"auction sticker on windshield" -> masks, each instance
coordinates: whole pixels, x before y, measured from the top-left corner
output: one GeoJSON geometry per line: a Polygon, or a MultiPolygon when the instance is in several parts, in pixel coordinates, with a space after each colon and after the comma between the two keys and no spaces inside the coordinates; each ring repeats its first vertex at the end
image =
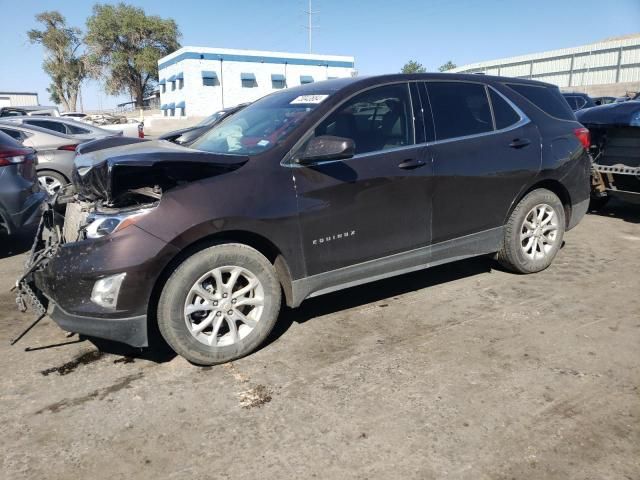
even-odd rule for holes
{"type": "Polygon", "coordinates": [[[290,102],[290,104],[319,104],[324,100],[330,95],[303,95],[299,96],[290,102]]]}

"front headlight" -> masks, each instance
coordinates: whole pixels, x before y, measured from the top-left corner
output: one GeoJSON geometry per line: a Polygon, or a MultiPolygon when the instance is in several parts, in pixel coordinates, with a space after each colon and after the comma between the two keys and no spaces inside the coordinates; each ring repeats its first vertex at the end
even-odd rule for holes
{"type": "Polygon", "coordinates": [[[89,216],[87,225],[85,229],[86,234],[86,238],[93,239],[102,237],[123,229],[130,225],[135,224],[139,218],[151,212],[154,207],[113,214],[99,213],[95,213],[89,216]]]}

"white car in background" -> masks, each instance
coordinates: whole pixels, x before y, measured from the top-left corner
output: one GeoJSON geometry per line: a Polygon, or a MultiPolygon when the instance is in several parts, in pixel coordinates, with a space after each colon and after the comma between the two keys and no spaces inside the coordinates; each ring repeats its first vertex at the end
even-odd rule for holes
{"type": "Polygon", "coordinates": [[[137,138],[141,136],[141,129],[143,132],[144,125],[142,122],[122,116],[117,116],[105,113],[101,114],[94,114],[88,115],[82,118],[81,121],[108,130],[117,131],[121,131],[123,136],[137,138]]]}
{"type": "Polygon", "coordinates": [[[88,116],[87,115],[87,114],[80,112],[63,112],[59,115],[66,118],[71,118],[77,120],[81,120],[88,116]]]}

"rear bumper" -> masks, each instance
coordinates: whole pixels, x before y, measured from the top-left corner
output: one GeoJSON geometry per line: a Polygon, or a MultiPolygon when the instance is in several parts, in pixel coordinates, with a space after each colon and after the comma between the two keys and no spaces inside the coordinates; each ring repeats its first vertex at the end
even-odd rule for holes
{"type": "Polygon", "coordinates": [[[574,228],[582,219],[588,211],[590,199],[588,197],[587,199],[572,205],[570,218],[567,226],[567,230],[574,228]]]}
{"type": "Polygon", "coordinates": [[[41,205],[47,198],[46,192],[38,192],[29,194],[23,198],[19,205],[15,205],[15,199],[11,202],[13,205],[2,208],[0,204],[0,215],[6,225],[9,234],[13,234],[22,229],[34,226],[38,224],[41,214],[41,205]]]}
{"type": "Polygon", "coordinates": [[[53,303],[49,311],[49,316],[61,328],[66,331],[88,336],[111,340],[123,343],[135,347],[148,347],[147,324],[147,319],[146,315],[142,315],[123,318],[104,318],[83,316],[70,314],[54,303],[53,303]]]}

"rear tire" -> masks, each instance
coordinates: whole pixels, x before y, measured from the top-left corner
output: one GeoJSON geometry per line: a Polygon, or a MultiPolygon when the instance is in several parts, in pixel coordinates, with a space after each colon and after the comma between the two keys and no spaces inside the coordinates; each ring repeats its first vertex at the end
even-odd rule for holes
{"type": "Polygon", "coordinates": [[[505,227],[503,246],[498,253],[497,258],[500,264],[507,269],[517,273],[534,273],[546,269],[552,262],[562,243],[566,225],[564,208],[559,198],[552,192],[546,189],[537,189],[530,192],[521,200],[513,211],[505,227]]]}
{"type": "Polygon", "coordinates": [[[185,260],[169,278],[162,291],[157,310],[158,325],[161,334],[174,351],[194,364],[211,365],[228,362],[249,354],[261,345],[273,329],[279,313],[281,302],[281,289],[272,264],[257,250],[242,244],[221,244],[201,250],[185,260]]]}

